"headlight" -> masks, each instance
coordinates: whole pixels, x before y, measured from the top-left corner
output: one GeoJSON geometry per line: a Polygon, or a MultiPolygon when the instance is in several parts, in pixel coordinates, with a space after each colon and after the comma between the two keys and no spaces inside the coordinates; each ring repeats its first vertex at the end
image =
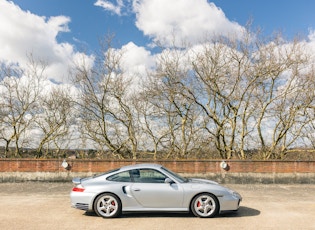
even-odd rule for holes
{"type": "Polygon", "coordinates": [[[230,189],[227,189],[230,194],[234,197],[241,200],[242,199],[241,195],[237,192],[234,191],[230,189]]]}
{"type": "Polygon", "coordinates": [[[234,197],[239,199],[242,200],[242,198],[240,194],[234,191],[233,190],[232,196],[234,196],[234,197]]]}

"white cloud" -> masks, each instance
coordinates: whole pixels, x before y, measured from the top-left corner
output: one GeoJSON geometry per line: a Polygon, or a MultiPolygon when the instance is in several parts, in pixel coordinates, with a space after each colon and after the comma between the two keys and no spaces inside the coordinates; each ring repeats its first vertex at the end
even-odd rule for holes
{"type": "Polygon", "coordinates": [[[151,54],[151,52],[142,47],[137,46],[133,42],[129,42],[129,43],[125,45],[120,49],[114,51],[118,53],[122,53],[121,67],[126,75],[125,76],[131,81],[129,86],[130,92],[136,92],[141,90],[141,86],[147,79],[147,71],[153,69],[155,64],[155,56],[151,54]]]}
{"type": "Polygon", "coordinates": [[[96,0],[98,1],[94,3],[95,6],[99,6],[106,10],[118,15],[121,15],[122,7],[123,9],[124,5],[123,0],[116,0],[116,5],[110,1],[106,0],[96,0]]]}
{"type": "Polygon", "coordinates": [[[227,19],[223,11],[212,3],[208,3],[207,0],[133,0],[133,9],[136,14],[136,26],[146,35],[152,37],[155,42],[161,42],[165,45],[171,45],[174,41],[175,37],[175,44],[180,45],[182,41],[189,42],[193,44],[197,43],[206,36],[235,34],[236,35],[243,31],[243,27],[238,24],[227,19]]]}
{"type": "Polygon", "coordinates": [[[312,28],[311,30],[310,28],[308,38],[311,42],[315,41],[315,32],[312,28]]]}
{"type": "Polygon", "coordinates": [[[152,68],[154,64],[154,58],[149,51],[144,48],[145,47],[140,47],[136,45],[132,42],[127,43],[129,44],[124,45],[121,49],[123,53],[123,58],[122,63],[124,70],[132,74],[140,75],[144,76],[146,74],[146,70],[152,68]]]}
{"type": "Polygon", "coordinates": [[[27,64],[27,55],[32,54],[35,60],[40,60],[47,63],[47,77],[55,80],[61,82],[67,81],[68,69],[72,62],[73,57],[77,55],[72,45],[68,43],[58,43],[56,38],[59,33],[69,31],[68,25],[70,21],[70,17],[62,16],[50,17],[49,19],[33,14],[28,11],[24,11],[12,2],[0,0],[0,61],[18,63],[23,67],[27,64]]]}

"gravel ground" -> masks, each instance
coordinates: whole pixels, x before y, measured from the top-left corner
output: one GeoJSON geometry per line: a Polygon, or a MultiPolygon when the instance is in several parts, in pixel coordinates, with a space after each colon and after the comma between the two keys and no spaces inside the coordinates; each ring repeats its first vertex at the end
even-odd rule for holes
{"type": "Polygon", "coordinates": [[[70,207],[69,193],[72,187],[72,183],[51,183],[30,182],[26,183],[0,183],[0,200],[1,204],[0,215],[0,229],[28,229],[32,230],[41,229],[49,230],[56,229],[99,229],[135,229],[139,230],[144,229],[148,229],[152,230],[157,229],[188,230],[199,229],[262,229],[315,229],[315,185],[276,185],[272,184],[268,185],[260,185],[254,184],[241,185],[235,184],[227,186],[239,192],[243,197],[243,201],[238,212],[231,212],[222,214],[214,218],[207,219],[197,218],[189,214],[159,214],[155,213],[145,214],[126,214],[119,218],[113,219],[105,219],[98,217],[93,213],[87,213],[70,207]]]}

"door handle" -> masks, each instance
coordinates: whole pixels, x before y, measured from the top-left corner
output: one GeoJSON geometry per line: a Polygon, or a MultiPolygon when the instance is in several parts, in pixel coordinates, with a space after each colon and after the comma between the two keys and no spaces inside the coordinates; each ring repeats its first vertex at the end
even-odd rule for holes
{"type": "Polygon", "coordinates": [[[132,190],[136,191],[140,191],[140,189],[139,188],[135,188],[132,190]]]}

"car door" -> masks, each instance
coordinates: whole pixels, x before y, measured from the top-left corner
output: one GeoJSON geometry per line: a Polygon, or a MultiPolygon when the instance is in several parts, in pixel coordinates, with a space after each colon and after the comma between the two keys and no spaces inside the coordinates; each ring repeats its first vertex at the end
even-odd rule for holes
{"type": "Polygon", "coordinates": [[[160,172],[154,169],[138,169],[133,171],[132,175],[134,182],[131,187],[131,192],[133,196],[142,207],[147,208],[174,208],[181,208],[183,199],[183,190],[180,184],[174,183],[164,183],[167,176],[160,172]]]}

